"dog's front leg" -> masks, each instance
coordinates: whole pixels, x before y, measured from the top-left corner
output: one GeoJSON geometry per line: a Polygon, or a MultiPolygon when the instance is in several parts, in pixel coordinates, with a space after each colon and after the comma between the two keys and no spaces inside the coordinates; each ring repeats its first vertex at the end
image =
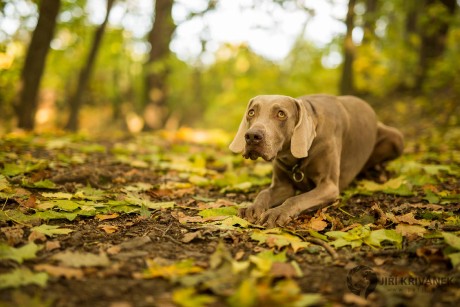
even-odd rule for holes
{"type": "Polygon", "coordinates": [[[275,170],[271,186],[268,188],[260,192],[254,201],[253,204],[246,208],[241,208],[239,211],[239,216],[246,219],[252,223],[256,222],[262,214],[271,208],[275,207],[281,204],[294,195],[295,195],[295,190],[291,183],[285,178],[281,175],[277,175],[275,170]]]}
{"type": "Polygon", "coordinates": [[[304,211],[318,209],[335,200],[339,195],[339,189],[337,184],[331,181],[327,181],[321,184],[320,184],[310,191],[299,195],[288,198],[283,204],[277,207],[267,210],[262,213],[256,223],[270,228],[287,224],[290,221],[304,211]]]}

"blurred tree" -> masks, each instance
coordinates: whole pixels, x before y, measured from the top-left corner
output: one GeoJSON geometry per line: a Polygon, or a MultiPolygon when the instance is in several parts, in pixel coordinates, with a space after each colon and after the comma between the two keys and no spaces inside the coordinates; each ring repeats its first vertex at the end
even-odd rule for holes
{"type": "Polygon", "coordinates": [[[97,28],[93,38],[92,44],[83,68],[81,69],[76,89],[73,95],[69,100],[70,112],[69,117],[67,123],[65,127],[68,130],[74,131],[78,130],[79,125],[78,120],[79,113],[81,108],[83,95],[86,89],[92,72],[99,48],[101,44],[111,10],[115,1],[116,0],[107,0],[106,12],[104,20],[97,28]]]}
{"type": "Polygon", "coordinates": [[[424,12],[425,12],[421,21],[420,29],[421,43],[419,54],[419,69],[417,72],[417,79],[415,87],[417,91],[421,90],[427,76],[428,71],[441,56],[443,55],[446,48],[447,36],[452,20],[458,5],[456,0],[424,0],[423,3],[424,12]]]}
{"type": "Polygon", "coordinates": [[[354,79],[353,64],[355,56],[355,46],[352,38],[352,34],[354,27],[355,11],[356,0],[349,0],[348,5],[348,9],[345,22],[346,28],[346,32],[343,45],[343,58],[344,58],[341,78],[340,85],[340,94],[353,94],[355,91],[354,83],[354,79]]]}
{"type": "Polygon", "coordinates": [[[156,0],[155,5],[153,26],[148,36],[148,41],[151,47],[145,67],[145,92],[144,100],[146,104],[146,111],[145,120],[148,128],[155,129],[164,126],[167,116],[166,104],[168,97],[168,89],[166,81],[170,70],[168,63],[168,59],[170,54],[170,50],[169,46],[176,26],[172,18],[172,7],[175,0],[156,0]]]}
{"type": "Polygon", "coordinates": [[[56,24],[56,19],[60,6],[60,0],[42,0],[40,5],[37,25],[33,33],[31,41],[28,48],[24,65],[21,74],[21,82],[20,80],[18,99],[15,105],[15,110],[18,120],[18,127],[28,130],[33,130],[35,123],[35,115],[37,108],[37,98],[41,79],[45,66],[46,59],[56,24]]]}
{"type": "Polygon", "coordinates": [[[375,37],[375,33],[376,21],[378,20],[379,14],[379,0],[366,0],[365,3],[364,24],[363,25],[363,44],[371,42],[375,37]]]}

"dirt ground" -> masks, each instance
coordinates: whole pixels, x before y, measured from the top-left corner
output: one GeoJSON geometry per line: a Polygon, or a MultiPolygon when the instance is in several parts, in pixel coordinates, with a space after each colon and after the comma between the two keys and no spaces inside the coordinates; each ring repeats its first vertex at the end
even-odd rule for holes
{"type": "MultiPolygon", "coordinates": [[[[257,300],[247,306],[308,305],[276,298],[263,294],[261,283],[266,283],[268,292],[273,291],[280,280],[293,280],[304,294],[321,294],[321,299],[312,305],[349,306],[457,306],[460,302],[460,274],[446,256],[447,246],[439,235],[404,235],[401,248],[386,243],[380,248],[367,246],[335,248],[325,241],[312,236],[311,220],[316,218],[324,223],[324,228],[315,232],[322,235],[331,230],[347,231],[357,224],[370,225],[371,229],[392,228],[398,225],[382,216],[382,212],[400,216],[412,212],[414,217],[430,220],[429,225],[422,225],[432,234],[441,231],[455,233],[460,230],[460,225],[446,223],[444,217],[458,216],[460,205],[456,200],[435,206],[425,199],[424,189],[416,187],[413,195],[401,196],[378,192],[367,195],[354,194],[344,203],[338,202],[322,210],[303,214],[283,229],[311,245],[305,248],[280,247],[257,241],[252,235],[258,227],[230,227],[226,229],[209,222],[185,220],[179,218],[198,216],[201,206],[218,201],[239,204],[252,201],[267,181],[244,190],[224,190],[212,181],[233,170],[219,164],[225,150],[198,146],[185,147],[181,154],[186,155],[208,151],[204,161],[205,168],[213,170],[213,176],[203,175],[210,183],[164,189],[169,181],[182,183],[199,182],[183,176],[181,171],[156,164],[148,156],[159,148],[127,153],[125,161],[120,159],[121,149],[129,149],[134,142],[131,137],[113,141],[91,141],[107,149],[102,151],[95,147],[90,150],[81,150],[89,141],[72,141],[65,145],[53,143],[54,137],[33,137],[26,140],[19,138],[4,138],[0,143],[2,155],[1,166],[21,160],[47,161],[47,166],[7,177],[16,194],[25,190],[20,197],[2,198],[2,211],[18,210],[27,215],[37,211],[35,204],[45,201],[46,189],[24,186],[24,178],[34,182],[47,179],[57,184],[51,192],[76,193],[86,186],[111,193],[114,200],[124,187],[141,183],[150,184],[149,188],[138,193],[151,202],[174,202],[174,207],[149,210],[148,214],[119,212],[108,219],[79,215],[73,221],[65,219],[35,220],[24,222],[6,218],[0,219],[0,240],[17,247],[32,241],[43,246],[36,256],[20,264],[11,260],[0,260],[0,275],[19,267],[26,267],[37,273],[43,263],[59,269],[63,266],[52,257],[65,251],[107,255],[109,263],[101,266],[76,266],[74,274],[54,273],[49,268],[45,270],[49,276],[46,286],[30,285],[0,289],[0,306],[177,306],[201,306],[199,301],[179,302],[173,294],[184,285],[184,281],[163,276],[141,276],[148,267],[147,259],[172,263],[192,258],[195,265],[205,272],[214,270],[213,256],[221,246],[237,261],[242,263],[258,252],[272,249],[276,253],[286,252],[287,260],[296,262],[302,274],[274,273],[267,277],[257,277],[257,300]],[[352,293],[350,283],[357,266],[364,266],[377,280],[361,277],[375,286],[366,297],[352,293]],[[67,234],[31,238],[32,227],[45,223],[73,230],[67,234]],[[21,229],[20,235],[14,239],[9,235],[11,228],[21,229]],[[426,216],[436,210],[437,218],[426,216]],[[148,161],[147,166],[136,161],[148,161]]],[[[208,281],[216,284],[194,283],[195,291],[214,299],[202,305],[217,306],[236,305],[228,298],[238,290],[229,281],[215,278],[208,281]]],[[[455,175],[443,174],[444,181],[431,184],[432,190],[445,191],[458,195],[460,191],[459,179],[455,175]]],[[[179,151],[164,140],[157,144],[164,157],[171,151],[179,151]]],[[[424,162],[447,163],[446,158],[424,156],[424,162]]],[[[388,172],[375,175],[378,181],[385,181],[396,174],[388,172]]],[[[254,170],[244,162],[237,162],[235,168],[246,168],[249,173],[254,170]]],[[[458,167],[458,161],[449,161],[454,164],[458,167]]]]}

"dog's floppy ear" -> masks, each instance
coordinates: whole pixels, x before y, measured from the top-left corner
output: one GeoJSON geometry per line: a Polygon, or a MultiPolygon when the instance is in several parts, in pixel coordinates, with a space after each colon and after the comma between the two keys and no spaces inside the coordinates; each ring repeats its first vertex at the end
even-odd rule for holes
{"type": "Polygon", "coordinates": [[[304,103],[296,99],[295,100],[298,112],[298,121],[294,129],[293,134],[291,138],[291,152],[294,157],[299,158],[303,158],[308,156],[308,152],[316,135],[316,129],[315,124],[312,117],[307,111],[304,103]]]}
{"type": "Polygon", "coordinates": [[[232,152],[236,153],[240,153],[244,150],[245,142],[245,135],[248,129],[248,122],[246,118],[246,115],[247,111],[252,103],[252,98],[249,102],[241,122],[237,133],[234,139],[230,145],[229,144],[229,148],[232,152]]]}

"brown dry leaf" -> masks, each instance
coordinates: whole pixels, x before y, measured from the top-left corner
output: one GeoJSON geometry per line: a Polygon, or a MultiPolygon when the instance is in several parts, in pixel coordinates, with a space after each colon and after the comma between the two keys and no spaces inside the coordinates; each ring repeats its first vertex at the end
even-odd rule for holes
{"type": "Polygon", "coordinates": [[[318,218],[314,217],[310,220],[309,225],[309,227],[316,231],[320,231],[324,230],[327,226],[327,222],[325,222],[322,218],[318,218]]]}
{"type": "Polygon", "coordinates": [[[384,211],[376,204],[374,204],[371,208],[371,210],[375,211],[377,213],[378,217],[377,221],[376,222],[377,225],[385,225],[387,221],[387,217],[384,211]]]}
{"type": "Polygon", "coordinates": [[[376,265],[379,266],[383,265],[388,259],[385,258],[375,257],[373,260],[376,265]]]}
{"type": "Polygon", "coordinates": [[[236,260],[240,260],[244,257],[245,253],[245,251],[243,250],[239,250],[235,255],[234,259],[236,260]]]}
{"type": "Polygon", "coordinates": [[[106,252],[110,255],[116,255],[116,254],[120,253],[121,249],[122,249],[121,246],[117,245],[115,246],[113,246],[107,249],[106,252]]]}
{"type": "Polygon", "coordinates": [[[401,223],[395,227],[395,231],[400,234],[406,237],[408,238],[406,239],[412,240],[418,237],[423,237],[424,235],[427,231],[424,227],[417,225],[412,225],[401,223]]]}
{"type": "Polygon", "coordinates": [[[29,208],[36,208],[36,196],[33,194],[31,194],[27,200],[21,205],[23,205],[29,208]]]}
{"type": "Polygon", "coordinates": [[[181,241],[184,243],[188,243],[197,238],[202,238],[202,232],[200,231],[196,231],[194,232],[189,232],[185,234],[184,235],[181,241]]]}
{"type": "Polygon", "coordinates": [[[119,215],[118,213],[114,213],[112,214],[106,214],[108,215],[101,214],[97,214],[95,217],[100,221],[114,219],[120,216],[119,215]]]}
{"type": "Polygon", "coordinates": [[[60,248],[61,246],[60,247],[60,242],[56,240],[57,241],[47,241],[45,244],[45,248],[48,252],[49,251],[60,248]]]}
{"type": "Polygon", "coordinates": [[[171,212],[171,215],[179,221],[179,222],[183,224],[186,223],[202,223],[205,221],[202,217],[198,216],[190,216],[186,215],[182,212],[171,212]]]}
{"type": "Polygon", "coordinates": [[[424,220],[418,220],[414,217],[414,213],[412,212],[410,212],[406,214],[401,216],[397,216],[395,217],[398,222],[406,223],[412,225],[419,225],[426,226],[430,225],[430,221],[424,220]]]}
{"type": "Polygon", "coordinates": [[[343,301],[347,304],[352,304],[358,306],[368,306],[369,304],[369,302],[364,298],[360,296],[356,295],[352,293],[345,293],[343,297],[343,301]]]}
{"type": "Polygon", "coordinates": [[[98,228],[100,228],[106,232],[108,234],[110,234],[115,232],[119,229],[118,228],[117,226],[109,225],[99,225],[98,228]]]}
{"type": "Polygon", "coordinates": [[[1,228],[1,232],[5,235],[7,239],[8,245],[13,246],[21,242],[23,237],[24,233],[22,226],[15,226],[11,227],[5,227],[1,228]]]}
{"type": "Polygon", "coordinates": [[[28,241],[30,242],[34,242],[38,240],[39,241],[45,242],[47,240],[46,235],[41,232],[36,231],[32,231],[28,237],[28,241]]]}
{"type": "Polygon", "coordinates": [[[415,204],[403,204],[399,206],[392,208],[391,211],[396,212],[404,211],[408,209],[416,208],[423,209],[428,209],[436,211],[444,209],[443,208],[443,206],[434,204],[429,204],[417,203],[415,204]]]}
{"type": "Polygon", "coordinates": [[[272,265],[269,273],[275,277],[280,277],[291,278],[298,277],[298,273],[294,267],[291,263],[278,262],[274,262],[272,265]]]}
{"type": "Polygon", "coordinates": [[[44,271],[50,275],[56,277],[63,277],[67,279],[79,279],[79,280],[83,278],[84,274],[82,270],[77,268],[72,268],[59,266],[55,266],[47,264],[39,264],[34,266],[34,269],[38,271],[44,271]]]}

